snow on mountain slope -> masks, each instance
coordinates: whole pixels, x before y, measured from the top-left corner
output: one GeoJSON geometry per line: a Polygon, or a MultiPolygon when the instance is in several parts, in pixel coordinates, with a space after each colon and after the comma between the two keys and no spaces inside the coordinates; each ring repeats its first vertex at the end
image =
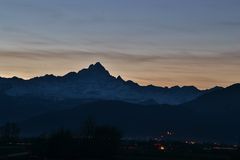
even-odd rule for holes
{"type": "Polygon", "coordinates": [[[52,75],[46,75],[42,77],[38,77],[28,80],[24,80],[16,78],[10,79],[5,79],[1,78],[0,82],[0,86],[6,86],[4,92],[9,96],[26,96],[39,97],[49,99],[49,98],[60,99],[66,99],[70,98],[81,99],[92,99],[113,100],[117,100],[129,102],[139,103],[143,103],[149,101],[154,101],[159,104],[180,104],[194,99],[201,95],[207,91],[201,91],[196,88],[191,86],[179,87],[178,86],[170,88],[165,87],[147,86],[141,86],[131,81],[124,81],[120,76],[116,78],[116,77],[111,76],[109,72],[98,61],[98,63],[90,65],[89,68],[81,70],[78,73],[72,72],[69,73],[64,76],[60,77],[52,75]]]}

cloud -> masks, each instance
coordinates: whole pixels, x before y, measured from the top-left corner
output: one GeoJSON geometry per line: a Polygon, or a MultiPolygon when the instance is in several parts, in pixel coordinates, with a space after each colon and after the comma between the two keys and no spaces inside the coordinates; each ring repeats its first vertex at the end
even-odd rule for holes
{"type": "Polygon", "coordinates": [[[9,36],[15,37],[12,39],[15,40],[19,43],[22,44],[27,44],[44,45],[54,45],[59,44],[57,45],[66,44],[66,42],[65,41],[50,37],[40,33],[34,31],[26,30],[20,27],[5,26],[1,26],[3,27],[0,27],[0,31],[7,33],[8,37],[9,36]]]}

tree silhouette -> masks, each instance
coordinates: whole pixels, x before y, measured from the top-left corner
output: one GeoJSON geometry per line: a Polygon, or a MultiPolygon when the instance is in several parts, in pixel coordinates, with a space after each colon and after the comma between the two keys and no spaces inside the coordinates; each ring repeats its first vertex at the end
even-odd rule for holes
{"type": "Polygon", "coordinates": [[[101,158],[108,159],[108,158],[112,159],[117,152],[120,145],[121,136],[120,132],[116,128],[108,126],[97,126],[94,121],[90,118],[88,118],[83,125],[81,135],[79,138],[78,136],[74,137],[70,131],[62,129],[56,132],[48,137],[40,137],[33,142],[32,149],[32,153],[42,158],[59,159],[68,159],[91,158],[101,158]]]}
{"type": "Polygon", "coordinates": [[[70,158],[74,153],[75,147],[76,149],[75,142],[72,135],[70,131],[64,130],[63,129],[51,135],[47,142],[47,153],[46,153],[48,157],[53,158],[61,158],[65,159],[66,158],[70,158]]]}
{"type": "Polygon", "coordinates": [[[20,131],[20,127],[19,129],[16,123],[6,123],[6,124],[0,127],[0,139],[4,142],[12,142],[16,141],[19,137],[20,131]]]}
{"type": "Polygon", "coordinates": [[[93,138],[95,131],[97,126],[94,120],[90,117],[88,117],[83,124],[82,128],[81,129],[81,137],[88,138],[93,138]]]}

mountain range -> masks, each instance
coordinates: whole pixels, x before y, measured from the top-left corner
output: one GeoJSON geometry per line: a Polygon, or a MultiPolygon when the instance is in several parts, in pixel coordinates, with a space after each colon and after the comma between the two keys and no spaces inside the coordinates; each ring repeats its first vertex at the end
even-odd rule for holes
{"type": "Polygon", "coordinates": [[[179,87],[177,86],[173,87],[141,86],[134,82],[124,80],[120,77],[113,77],[99,62],[82,70],[77,73],[71,72],[63,76],[45,75],[47,76],[33,78],[29,80],[24,80],[16,77],[10,78],[0,78],[0,125],[9,121],[16,122],[21,126],[23,135],[30,136],[53,131],[60,128],[66,128],[76,130],[80,127],[83,121],[88,117],[94,118],[98,124],[115,126],[122,130],[125,136],[141,137],[158,136],[167,131],[171,131],[175,133],[173,138],[180,139],[192,139],[205,141],[239,143],[240,133],[240,84],[235,84],[225,88],[217,87],[207,90],[200,90],[192,86],[179,87]]]}
{"type": "Polygon", "coordinates": [[[0,93],[8,96],[15,97],[20,97],[24,96],[33,97],[40,97],[44,99],[53,99],[58,100],[75,99],[88,100],[86,99],[97,100],[115,100],[134,103],[141,103],[139,104],[147,103],[166,104],[177,105],[186,102],[190,101],[206,93],[221,87],[216,87],[212,89],[208,90],[200,90],[193,86],[187,86],[181,87],[177,86],[169,88],[167,87],[159,87],[151,85],[147,86],[141,86],[136,83],[132,81],[124,81],[119,75],[117,78],[113,76],[104,68],[102,64],[98,62],[98,63],[90,65],[89,68],[81,70],[77,73],[75,72],[71,72],[63,76],[46,75],[41,77],[36,77],[29,80],[25,80],[15,77],[8,79],[4,78],[0,78],[0,93]]]}
{"type": "Polygon", "coordinates": [[[168,131],[174,132],[173,138],[179,140],[226,143],[236,144],[240,142],[240,116],[240,84],[236,84],[229,87],[211,92],[205,94],[196,99],[186,103],[178,105],[162,105],[156,104],[148,105],[136,104],[119,101],[108,101],[102,100],[84,103],[78,105],[72,108],[52,111],[37,115],[20,123],[26,135],[36,135],[40,133],[46,133],[62,128],[67,128],[75,131],[79,129],[85,120],[90,117],[94,119],[99,125],[110,125],[118,128],[128,137],[159,137],[168,131]]]}

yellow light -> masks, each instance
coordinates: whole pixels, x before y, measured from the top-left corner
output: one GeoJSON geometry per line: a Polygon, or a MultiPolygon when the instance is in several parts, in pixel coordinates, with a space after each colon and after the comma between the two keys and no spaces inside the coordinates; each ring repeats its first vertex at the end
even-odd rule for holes
{"type": "Polygon", "coordinates": [[[162,150],[165,150],[165,148],[166,147],[162,146],[161,145],[160,150],[164,151],[162,150]]]}

